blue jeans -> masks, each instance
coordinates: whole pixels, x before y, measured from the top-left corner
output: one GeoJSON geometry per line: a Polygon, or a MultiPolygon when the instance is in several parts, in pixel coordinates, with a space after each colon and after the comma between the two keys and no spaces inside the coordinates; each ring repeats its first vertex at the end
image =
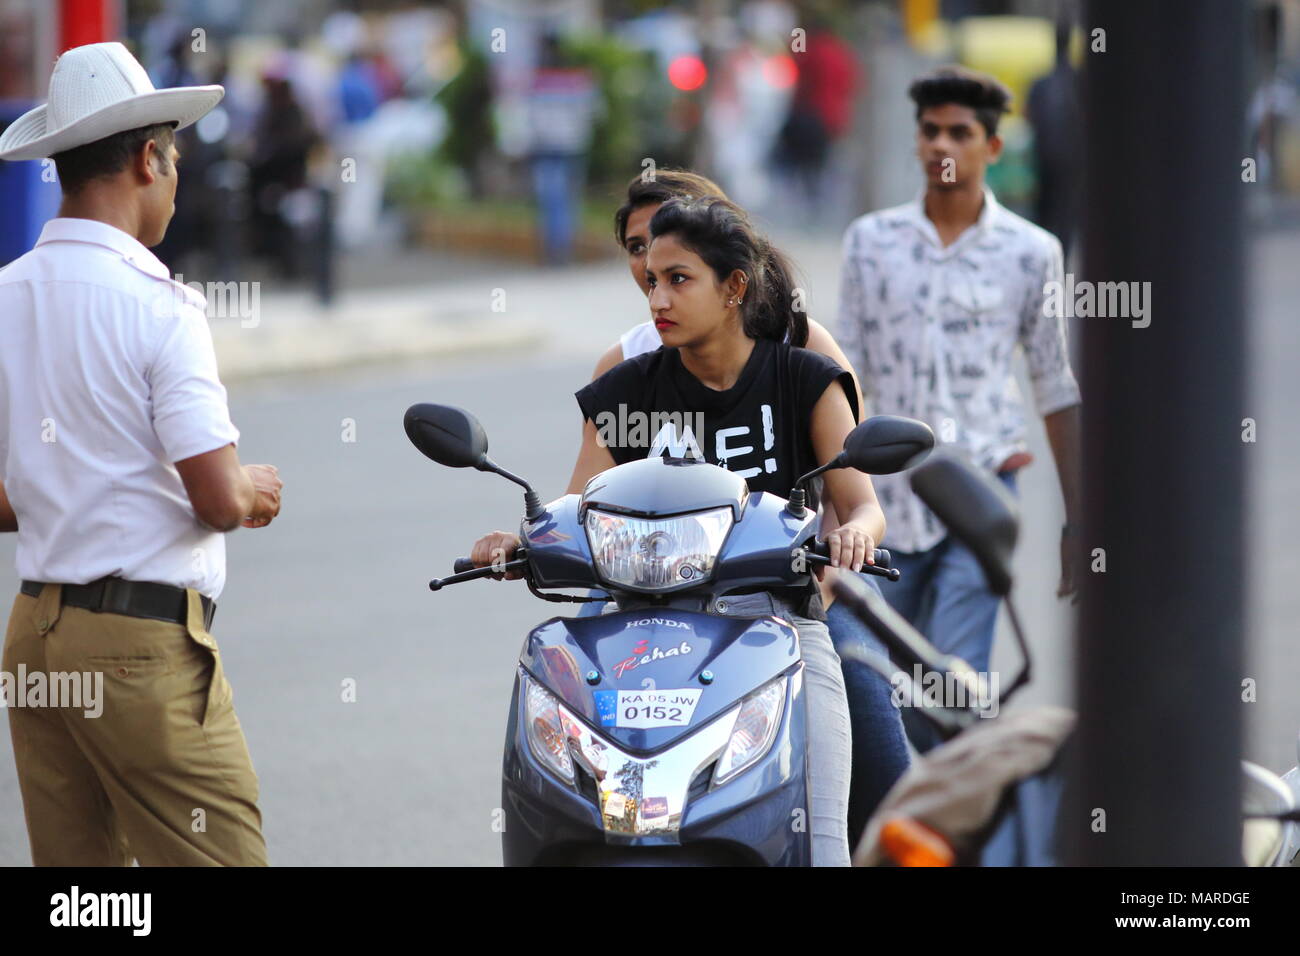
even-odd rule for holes
{"type": "MultiPolygon", "coordinates": [[[[988,588],[983,572],[971,551],[950,536],[930,549],[920,552],[891,551],[892,562],[902,573],[901,580],[881,589],[889,603],[942,652],[960,657],[979,673],[988,672],[1000,601],[988,588]]],[[[927,719],[906,707],[903,719],[908,735],[918,750],[924,753],[940,742],[940,736],[927,719]]],[[[1002,472],[997,475],[1013,494],[1017,491],[1015,472],[1002,472]]]]}
{"type": "Polygon", "coordinates": [[[991,834],[980,853],[980,865],[985,867],[1006,866],[1055,866],[1060,864],[1057,842],[1060,836],[1059,812],[1064,785],[1059,759],[1052,767],[1019,782],[1015,789],[1015,805],[991,834]]]}
{"type": "MultiPolygon", "coordinates": [[[[909,766],[910,758],[901,713],[891,699],[892,688],[888,680],[868,665],[858,661],[842,660],[842,666],[849,707],[852,738],[852,771],[848,819],[850,847],[855,847],[871,815],[880,801],[909,766]]],[[[868,649],[888,657],[888,651],[872,631],[840,601],[835,601],[827,611],[827,625],[837,653],[843,658],[848,648],[868,649]]],[[[886,593],[899,584],[887,582],[882,586],[878,576],[863,574],[862,578],[871,588],[886,593]]]]}
{"type": "Polygon", "coordinates": [[[552,264],[562,264],[570,261],[578,220],[578,209],[584,165],[582,155],[554,154],[537,154],[532,159],[533,186],[538,207],[545,262],[552,264]]]}

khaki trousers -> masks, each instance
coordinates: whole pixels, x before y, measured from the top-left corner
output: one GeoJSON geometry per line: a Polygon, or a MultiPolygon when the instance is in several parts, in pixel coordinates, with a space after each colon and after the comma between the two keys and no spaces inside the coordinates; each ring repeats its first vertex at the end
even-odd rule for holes
{"type": "Polygon", "coordinates": [[[38,599],[19,593],[10,615],[1,668],[15,680],[23,664],[30,683],[33,672],[103,673],[99,716],[87,716],[85,706],[7,706],[10,730],[34,865],[41,866],[123,866],[137,859],[141,865],[266,865],[257,782],[215,641],[205,628],[198,592],[190,588],[187,625],[60,606],[61,586],[47,583],[38,599]]]}

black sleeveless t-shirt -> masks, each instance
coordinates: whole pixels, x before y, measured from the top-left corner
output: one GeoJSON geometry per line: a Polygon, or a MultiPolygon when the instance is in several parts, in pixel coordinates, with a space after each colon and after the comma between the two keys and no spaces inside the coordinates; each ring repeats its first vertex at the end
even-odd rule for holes
{"type": "MultiPolygon", "coordinates": [[[[851,375],[823,354],[768,340],[757,340],[736,384],[723,391],[705,386],[684,367],[677,349],[662,348],[622,362],[575,394],[585,418],[591,421],[617,464],[658,456],[702,458],[744,477],[751,491],[764,491],[787,498],[796,479],[819,465],[812,445],[812,410],[827,388],[836,383],[845,390],[856,422],[858,407],[851,375]]],[[[810,488],[810,505],[816,508],[819,487],[810,488]]]]}

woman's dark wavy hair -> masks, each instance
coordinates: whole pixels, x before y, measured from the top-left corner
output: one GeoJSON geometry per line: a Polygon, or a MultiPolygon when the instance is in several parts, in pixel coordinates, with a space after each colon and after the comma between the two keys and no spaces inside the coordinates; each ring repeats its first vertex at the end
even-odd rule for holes
{"type": "Polygon", "coordinates": [[[671,234],[708,264],[721,283],[738,269],[748,277],[741,308],[742,326],[748,336],[755,339],[787,340],[794,347],[805,347],[808,336],[807,312],[794,308],[795,285],[790,261],[755,229],[746,213],[730,200],[714,197],[667,200],[651,219],[650,230],[653,238],[671,234]]]}
{"type": "Polygon", "coordinates": [[[635,209],[650,204],[661,204],[673,198],[727,197],[719,185],[703,175],[682,169],[663,168],[655,170],[653,177],[648,179],[641,175],[633,177],[628,183],[625,202],[615,212],[614,233],[620,247],[626,246],[626,231],[628,220],[635,209]]]}

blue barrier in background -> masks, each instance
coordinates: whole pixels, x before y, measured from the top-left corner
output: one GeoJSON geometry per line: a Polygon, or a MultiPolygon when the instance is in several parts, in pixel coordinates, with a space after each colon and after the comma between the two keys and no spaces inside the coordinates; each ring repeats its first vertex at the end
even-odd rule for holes
{"type": "MultiPolygon", "coordinates": [[[[61,196],[57,182],[42,182],[43,163],[39,161],[5,162],[0,160],[0,265],[6,264],[32,248],[36,241],[45,222],[56,215],[61,196]]],[[[0,129],[6,127],[35,104],[23,101],[0,100],[0,129]]]]}

